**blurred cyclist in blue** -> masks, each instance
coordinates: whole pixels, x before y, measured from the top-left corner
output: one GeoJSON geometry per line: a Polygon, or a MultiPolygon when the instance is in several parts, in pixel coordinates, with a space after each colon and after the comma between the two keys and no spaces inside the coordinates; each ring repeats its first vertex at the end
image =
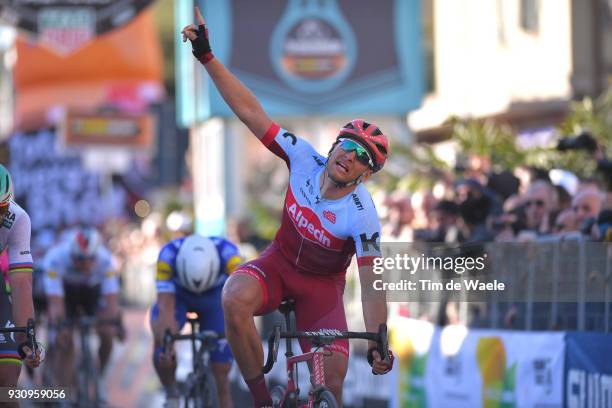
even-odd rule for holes
{"type": "MultiPolygon", "coordinates": [[[[194,312],[198,314],[200,330],[211,330],[224,335],[224,319],[221,298],[222,288],[229,275],[242,261],[236,246],[226,239],[193,234],[172,240],[162,247],[158,258],[156,282],[157,292],[157,301],[151,312],[151,324],[154,336],[154,354],[153,359],[155,368],[166,393],[166,407],[178,406],[178,392],[175,378],[176,358],[173,348],[167,356],[163,351],[163,338],[166,328],[177,334],[186,322],[186,312],[194,312]]],[[[217,344],[217,349],[210,354],[211,368],[216,384],[221,408],[232,408],[228,376],[233,358],[226,340],[221,338],[217,344]]]]}

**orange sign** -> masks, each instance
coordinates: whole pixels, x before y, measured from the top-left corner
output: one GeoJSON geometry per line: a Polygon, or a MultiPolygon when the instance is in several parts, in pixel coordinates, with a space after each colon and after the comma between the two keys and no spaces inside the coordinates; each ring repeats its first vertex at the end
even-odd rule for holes
{"type": "Polygon", "coordinates": [[[49,124],[49,119],[58,109],[70,111],[75,109],[96,111],[102,106],[111,106],[128,112],[142,112],[149,103],[159,101],[164,95],[162,76],[163,58],[151,9],[146,9],[126,25],[94,39],[76,52],[66,56],[62,56],[37,43],[33,43],[20,36],[17,41],[17,61],[14,71],[14,79],[16,95],[15,122],[18,129],[35,129],[49,124]]]}

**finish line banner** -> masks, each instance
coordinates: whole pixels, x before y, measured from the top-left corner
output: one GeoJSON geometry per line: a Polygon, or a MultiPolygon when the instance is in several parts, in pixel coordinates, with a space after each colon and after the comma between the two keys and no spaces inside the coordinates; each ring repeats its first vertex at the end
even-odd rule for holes
{"type": "MultiPolygon", "coordinates": [[[[268,0],[264,2],[246,0],[176,1],[176,26],[181,27],[194,22],[193,3],[198,4],[203,11],[209,29],[212,51],[234,74],[254,92],[269,115],[348,114],[352,116],[360,114],[404,114],[420,106],[424,91],[424,67],[421,34],[421,0],[268,0]]],[[[233,116],[201,65],[195,62],[189,45],[183,44],[179,35],[176,39],[177,57],[177,96],[181,122],[187,126],[214,116],[233,116]]]]}

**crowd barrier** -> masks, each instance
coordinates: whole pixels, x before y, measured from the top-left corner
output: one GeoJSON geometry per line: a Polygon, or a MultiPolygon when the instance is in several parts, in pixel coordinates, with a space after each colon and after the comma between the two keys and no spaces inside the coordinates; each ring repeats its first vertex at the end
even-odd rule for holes
{"type": "Polygon", "coordinates": [[[471,327],[484,328],[509,328],[521,330],[569,330],[610,332],[612,328],[612,244],[589,242],[578,237],[562,239],[555,237],[541,239],[535,242],[523,243],[493,243],[457,246],[415,243],[382,243],[383,257],[392,258],[399,256],[419,257],[427,261],[444,257],[485,259],[484,268],[460,273],[455,269],[442,270],[433,268],[420,269],[416,273],[397,268],[386,269],[380,276],[387,282],[400,282],[407,279],[416,282],[425,278],[434,282],[443,282],[445,290],[387,291],[387,298],[392,302],[405,303],[411,317],[425,317],[430,321],[445,324],[441,316],[448,313],[447,304],[454,305],[460,322],[471,327]],[[502,291],[476,291],[459,284],[461,290],[446,291],[446,282],[462,280],[503,283],[506,288],[502,291]]]}

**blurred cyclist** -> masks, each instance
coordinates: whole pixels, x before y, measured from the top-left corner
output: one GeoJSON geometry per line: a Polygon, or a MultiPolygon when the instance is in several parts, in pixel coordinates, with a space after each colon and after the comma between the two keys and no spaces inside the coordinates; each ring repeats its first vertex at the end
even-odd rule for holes
{"type": "MultiPolygon", "coordinates": [[[[8,255],[8,271],[3,268],[0,289],[0,327],[26,326],[28,318],[34,318],[34,313],[32,297],[32,259],[30,248],[31,225],[29,216],[18,204],[13,201],[13,186],[11,177],[8,171],[4,166],[0,164],[0,255],[6,248],[8,255]]],[[[0,334],[0,387],[16,387],[20,373],[22,357],[18,351],[18,346],[26,340],[24,333],[14,333],[12,334],[0,334]]],[[[25,359],[26,364],[31,367],[37,367],[40,363],[40,355],[35,356],[30,353],[25,359]]]]}
{"type": "MultiPolygon", "coordinates": [[[[274,241],[257,259],[242,266],[229,279],[224,289],[223,304],[226,317],[226,334],[234,355],[253,397],[256,407],[273,405],[262,373],[263,349],[252,317],[274,311],[284,297],[296,299],[297,330],[335,329],[345,331],[347,326],[342,297],[344,290],[346,269],[356,251],[362,290],[364,323],[367,330],[375,332],[388,319],[384,292],[372,293],[372,266],[374,258],[380,256],[380,225],[377,213],[369,193],[362,183],[384,166],[389,150],[387,138],[376,125],[362,120],[353,120],[341,129],[327,156],[322,156],[306,141],[281,128],[269,118],[254,95],[212,54],[205,22],[197,7],[198,25],[187,25],[182,32],[184,41],[188,39],[192,42],[194,56],[202,63],[224,99],[236,115],[267,148],[285,161],[290,171],[289,187],[286,195],[281,226],[274,241]]],[[[325,359],[326,382],[341,405],[342,386],[348,366],[348,340],[334,342],[332,355],[325,359]]],[[[371,342],[368,354],[375,375],[391,371],[393,360],[383,361],[371,342]]],[[[310,351],[310,342],[301,341],[302,350],[310,351]]]]}
{"type": "MultiPolygon", "coordinates": [[[[62,324],[66,322],[76,322],[80,316],[94,316],[99,319],[120,319],[119,298],[119,279],[114,269],[111,254],[103,245],[101,236],[94,227],[80,227],[70,234],[67,240],[50,249],[45,256],[44,263],[45,273],[44,286],[48,304],[48,315],[50,326],[58,328],[55,343],[57,347],[53,364],[54,376],[59,385],[70,385],[74,379],[74,359],[73,324],[62,324]]],[[[124,333],[120,326],[101,325],[96,328],[100,339],[98,354],[99,360],[99,371],[102,377],[112,351],[113,337],[117,336],[123,338],[124,333]]]]}
{"type": "MultiPolygon", "coordinates": [[[[151,323],[154,336],[154,351],[153,362],[161,382],[166,390],[166,407],[178,406],[178,393],[175,380],[176,360],[173,349],[170,356],[163,353],[163,337],[167,328],[173,333],[178,333],[185,323],[187,312],[194,312],[198,314],[200,330],[211,330],[224,335],[224,319],[221,301],[222,288],[229,275],[241,262],[236,245],[222,238],[201,236],[194,234],[169,241],[160,251],[157,266],[157,301],[151,312],[151,323]]],[[[233,359],[226,340],[222,339],[217,342],[217,349],[210,354],[212,372],[215,380],[221,408],[232,408],[228,376],[233,359]]]]}

